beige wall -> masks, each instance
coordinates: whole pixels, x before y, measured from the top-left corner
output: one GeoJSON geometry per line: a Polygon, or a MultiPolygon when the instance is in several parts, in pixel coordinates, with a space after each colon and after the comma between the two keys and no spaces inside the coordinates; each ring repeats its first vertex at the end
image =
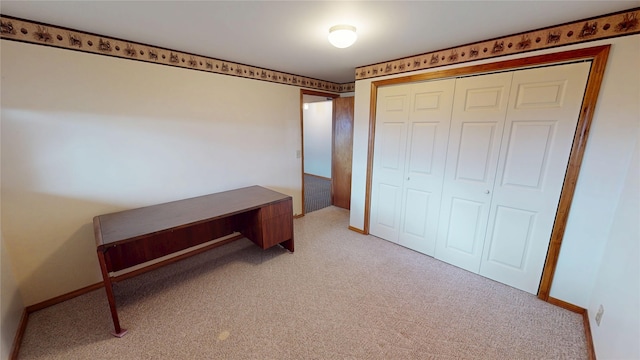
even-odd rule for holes
{"type": "Polygon", "coordinates": [[[625,178],[625,185],[618,199],[613,222],[588,309],[596,354],[599,359],[640,359],[640,302],[639,298],[640,290],[640,188],[640,129],[636,134],[636,147],[625,178]],[[605,309],[599,326],[595,321],[595,317],[601,304],[605,309]]]}
{"type": "Polygon", "coordinates": [[[300,91],[295,87],[201,72],[2,40],[2,222],[6,247],[13,263],[17,283],[27,306],[101,281],[91,223],[94,215],[257,184],[294,196],[294,213],[301,213],[301,159],[296,158],[296,151],[300,149],[300,91]]]}
{"type": "MultiPolygon", "coordinates": [[[[15,279],[10,259],[5,249],[4,239],[2,235],[1,206],[0,209],[0,316],[0,360],[9,359],[16,333],[19,326],[21,316],[24,308],[24,304],[20,295],[18,285],[15,279]]],[[[1,133],[1,117],[0,119],[0,135],[1,133]]],[[[1,182],[1,167],[0,169],[0,184],[1,182]]],[[[0,204],[1,202],[1,192],[0,194],[0,204]]]]}
{"type": "Polygon", "coordinates": [[[14,275],[11,266],[11,262],[5,250],[4,242],[0,237],[0,272],[1,280],[0,298],[1,318],[0,339],[1,337],[0,348],[0,360],[9,359],[9,357],[24,307],[14,275]]]}

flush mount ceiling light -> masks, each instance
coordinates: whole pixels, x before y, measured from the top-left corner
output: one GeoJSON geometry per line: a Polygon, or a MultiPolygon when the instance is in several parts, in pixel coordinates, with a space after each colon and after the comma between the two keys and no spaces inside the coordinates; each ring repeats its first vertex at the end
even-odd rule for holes
{"type": "Polygon", "coordinates": [[[334,46],[338,48],[345,48],[350,46],[357,40],[356,27],[349,25],[337,25],[329,28],[329,34],[328,39],[330,43],[334,46]]]}

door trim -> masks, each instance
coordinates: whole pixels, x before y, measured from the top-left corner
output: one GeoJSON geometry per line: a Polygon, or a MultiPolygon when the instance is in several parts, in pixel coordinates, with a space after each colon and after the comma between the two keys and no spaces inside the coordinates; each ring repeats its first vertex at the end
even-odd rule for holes
{"type": "MultiPolygon", "coordinates": [[[[301,157],[300,155],[301,167],[301,212],[300,217],[305,215],[305,197],[304,176],[305,172],[304,165],[304,117],[304,95],[320,96],[325,97],[329,97],[333,99],[340,97],[340,94],[322,92],[304,89],[300,89],[300,102],[299,106],[300,116],[300,149],[301,157]]],[[[333,140],[333,133],[332,135],[332,142],[333,140]]]]}
{"type": "Polygon", "coordinates": [[[373,159],[377,96],[377,89],[381,86],[472,75],[500,71],[507,71],[536,66],[553,65],[567,62],[588,61],[592,63],[586,87],[566,172],[553,227],[546,259],[538,291],[538,298],[545,301],[549,301],[549,296],[572,201],[574,195],[578,177],[587,142],[589,131],[593,117],[610,49],[610,45],[593,47],[567,51],[471,66],[376,81],[371,83],[370,98],[368,152],[366,178],[364,222],[363,233],[369,234],[373,159]]]}

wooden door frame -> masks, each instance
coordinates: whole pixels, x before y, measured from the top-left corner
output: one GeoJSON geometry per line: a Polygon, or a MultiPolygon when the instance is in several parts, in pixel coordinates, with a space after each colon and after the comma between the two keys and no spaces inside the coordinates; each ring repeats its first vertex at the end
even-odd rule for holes
{"type": "Polygon", "coordinates": [[[593,47],[490,63],[389,79],[371,82],[368,150],[365,197],[364,226],[363,232],[369,235],[373,158],[377,97],[377,89],[382,86],[471,75],[501,71],[510,71],[523,68],[535,67],[581,61],[588,61],[592,63],[577,124],[563,185],[559,201],[546,258],[537,295],[541,300],[550,301],[550,292],[570,209],[575,191],[580,168],[586,147],[588,136],[594,113],[611,45],[593,47]]]}
{"type": "MultiPolygon", "coordinates": [[[[304,165],[304,103],[304,95],[318,96],[331,98],[334,99],[340,97],[340,94],[322,92],[304,89],[300,89],[300,126],[301,134],[300,132],[301,140],[301,182],[301,201],[302,207],[300,216],[305,216],[305,187],[304,176],[305,172],[304,165]]],[[[332,134],[332,142],[333,140],[333,132],[332,134]]]]}

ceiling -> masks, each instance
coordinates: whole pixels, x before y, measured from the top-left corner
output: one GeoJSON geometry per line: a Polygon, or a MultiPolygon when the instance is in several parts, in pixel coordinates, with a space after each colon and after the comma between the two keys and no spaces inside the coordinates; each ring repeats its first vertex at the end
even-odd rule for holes
{"type": "Polygon", "coordinates": [[[640,6],[640,1],[354,1],[12,1],[2,0],[0,4],[0,13],[30,20],[224,60],[339,83],[354,82],[355,67],[367,65],[578,20],[640,6]],[[334,48],[327,42],[328,28],[341,23],[353,24],[357,28],[358,40],[352,47],[345,49],[334,48]]]}

